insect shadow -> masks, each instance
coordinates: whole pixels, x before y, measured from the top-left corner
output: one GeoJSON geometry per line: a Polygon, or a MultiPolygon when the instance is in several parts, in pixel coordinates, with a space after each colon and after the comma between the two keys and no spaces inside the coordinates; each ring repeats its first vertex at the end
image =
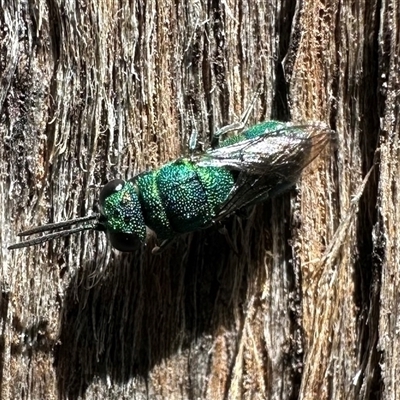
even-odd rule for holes
{"type": "MultiPolygon", "coordinates": [[[[214,149],[188,159],[179,159],[158,169],[136,176],[134,180],[151,179],[153,185],[118,180],[109,182],[100,193],[100,214],[36,227],[20,233],[23,237],[65,227],[69,228],[8,246],[10,250],[36,245],[62,237],[68,238],[73,234],[86,230],[105,231],[112,246],[117,249],[132,252],[133,256],[116,255],[92,284],[98,268],[96,261],[88,262],[72,279],[63,302],[60,336],[55,355],[60,394],[69,398],[79,397],[95,378],[126,382],[133,377],[146,380],[156,366],[176,353],[189,351],[191,370],[196,371],[207,363],[208,352],[203,349],[210,347],[212,338],[219,329],[231,330],[241,326],[242,305],[247,302],[247,284],[259,285],[258,294],[263,293],[261,273],[265,273],[265,254],[272,255],[277,247],[267,243],[260,224],[273,218],[276,226],[284,224],[283,210],[266,218],[256,218],[243,222],[229,216],[262,202],[272,205],[270,198],[280,195],[294,185],[302,171],[334,139],[334,133],[325,124],[295,125],[274,121],[264,121],[225,141],[214,149]],[[177,244],[164,255],[157,257],[148,250],[154,246],[147,234],[147,226],[163,240],[162,251],[176,238],[177,244]],[[216,232],[216,225],[227,224],[228,239],[216,232]],[[215,229],[186,236],[180,235],[209,226],[215,229]],[[153,196],[154,183],[165,196],[153,196]],[[194,353],[199,355],[198,367],[192,368],[194,353]],[[89,221],[88,225],[71,228],[73,224],[89,221]],[[209,210],[207,196],[212,199],[213,209],[209,210]],[[281,222],[276,220],[277,215],[281,216],[281,222]]],[[[282,249],[282,236],[274,231],[274,239],[282,249]]],[[[189,385],[200,385],[195,374],[189,381],[189,385]]],[[[201,393],[201,389],[189,388],[193,392],[201,393]]],[[[276,202],[282,206],[282,196],[276,202]]]]}
{"type": "MultiPolygon", "coordinates": [[[[230,240],[212,228],[182,237],[158,257],[151,254],[151,246],[134,254],[117,254],[106,267],[107,272],[100,274],[96,284],[89,286],[97,267],[94,262],[88,262],[71,280],[63,305],[60,335],[55,360],[60,396],[74,399],[82,396],[94,380],[99,379],[106,382],[123,383],[135,378],[147,383],[138,387],[147,388],[149,374],[155,367],[175,354],[189,352],[194,375],[188,379],[194,393],[202,390],[196,376],[196,366],[204,368],[204,359],[212,345],[211,337],[222,329],[234,331],[246,297],[249,282],[262,286],[262,276],[265,272],[265,268],[260,268],[265,252],[272,249],[271,235],[259,235],[271,219],[271,200],[263,207],[257,207],[246,221],[235,217],[227,219],[226,225],[230,240]],[[238,248],[237,255],[231,246],[238,248]]],[[[289,196],[285,194],[272,208],[282,217],[289,209],[289,196]]]]}

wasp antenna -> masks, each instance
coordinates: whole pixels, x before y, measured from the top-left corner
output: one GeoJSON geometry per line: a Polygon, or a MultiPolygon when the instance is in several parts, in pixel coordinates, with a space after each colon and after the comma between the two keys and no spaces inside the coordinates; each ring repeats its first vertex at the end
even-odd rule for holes
{"type": "Polygon", "coordinates": [[[25,241],[8,246],[8,250],[12,250],[36,245],[50,241],[56,239],[67,236],[87,230],[95,230],[97,225],[93,224],[92,225],[88,225],[70,229],[62,231],[52,233],[36,238],[25,241]]]}
{"type": "Polygon", "coordinates": [[[47,224],[42,226],[31,228],[22,232],[18,233],[18,236],[26,236],[31,235],[36,233],[40,233],[53,230],[56,229],[68,227],[77,223],[80,223],[89,221],[94,220],[99,218],[99,217],[96,213],[95,215],[87,216],[65,221],[54,223],[47,224]]]}

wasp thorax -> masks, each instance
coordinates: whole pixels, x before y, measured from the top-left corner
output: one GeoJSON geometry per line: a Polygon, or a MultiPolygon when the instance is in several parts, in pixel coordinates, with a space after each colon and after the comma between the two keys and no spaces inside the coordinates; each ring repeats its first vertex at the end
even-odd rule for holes
{"type": "Polygon", "coordinates": [[[127,251],[136,248],[137,241],[145,242],[146,238],[146,227],[139,200],[136,186],[131,182],[117,179],[109,182],[105,185],[100,194],[100,212],[104,219],[104,227],[112,246],[122,251],[127,251]]]}

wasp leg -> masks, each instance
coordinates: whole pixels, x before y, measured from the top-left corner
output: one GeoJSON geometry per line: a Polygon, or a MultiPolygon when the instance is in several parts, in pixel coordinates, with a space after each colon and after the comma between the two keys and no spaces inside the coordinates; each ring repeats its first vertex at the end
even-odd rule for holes
{"type": "Polygon", "coordinates": [[[174,239],[167,239],[163,241],[160,246],[155,246],[152,250],[152,254],[160,254],[168,247],[174,242],[174,239]]]}
{"type": "Polygon", "coordinates": [[[211,145],[213,149],[218,147],[222,138],[227,134],[229,133],[242,131],[245,127],[246,125],[245,121],[241,121],[223,127],[216,132],[214,134],[212,138],[211,145]]]}
{"type": "Polygon", "coordinates": [[[221,128],[216,132],[212,135],[211,144],[212,148],[218,147],[220,142],[221,138],[227,134],[233,132],[239,132],[243,130],[247,124],[250,114],[254,107],[255,102],[260,94],[260,85],[259,85],[255,94],[251,102],[240,118],[240,121],[225,126],[221,128]]]}
{"type": "Polygon", "coordinates": [[[196,129],[194,129],[191,134],[189,138],[188,144],[189,152],[190,156],[191,156],[195,153],[197,145],[197,139],[198,133],[196,129]]]}
{"type": "Polygon", "coordinates": [[[225,226],[221,226],[218,230],[218,232],[222,234],[227,242],[229,246],[236,256],[239,256],[239,253],[237,247],[233,242],[230,236],[228,231],[225,226]]]}
{"type": "Polygon", "coordinates": [[[198,132],[196,124],[196,121],[194,117],[193,109],[191,107],[191,113],[190,111],[191,116],[192,126],[192,131],[189,137],[188,141],[188,145],[189,155],[191,159],[195,153],[198,149],[198,132]]]}

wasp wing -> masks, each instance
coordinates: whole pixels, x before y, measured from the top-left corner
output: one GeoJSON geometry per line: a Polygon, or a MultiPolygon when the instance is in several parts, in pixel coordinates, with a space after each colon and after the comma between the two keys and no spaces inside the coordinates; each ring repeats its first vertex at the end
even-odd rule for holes
{"type": "Polygon", "coordinates": [[[263,201],[284,191],[294,184],[302,171],[322,150],[334,137],[334,132],[323,124],[293,126],[288,124],[285,128],[273,131],[267,131],[253,138],[245,140],[223,147],[208,151],[195,160],[197,165],[201,166],[226,168],[232,171],[236,176],[235,184],[229,196],[219,210],[215,220],[220,220],[240,209],[263,201]]]}

